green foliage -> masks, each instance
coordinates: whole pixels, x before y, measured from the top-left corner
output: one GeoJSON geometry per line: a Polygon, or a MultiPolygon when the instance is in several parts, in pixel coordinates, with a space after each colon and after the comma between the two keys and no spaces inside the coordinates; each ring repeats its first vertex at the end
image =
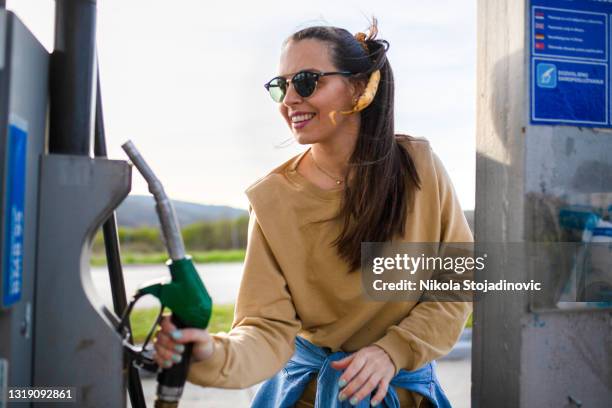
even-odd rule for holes
{"type": "MultiPolygon", "coordinates": [[[[186,248],[189,253],[217,250],[234,250],[246,248],[248,221],[248,216],[244,216],[237,219],[195,223],[182,229],[182,233],[186,248]]],[[[146,227],[132,228],[120,227],[118,232],[122,253],[139,254],[155,255],[165,252],[159,229],[152,227],[146,227]]],[[[93,247],[94,255],[104,255],[104,241],[101,229],[95,236],[93,247]]],[[[125,263],[129,263],[125,258],[125,263]]]]}
{"type": "Polygon", "coordinates": [[[466,323],[466,328],[472,328],[473,326],[473,314],[470,314],[466,323]]]}
{"type": "Polygon", "coordinates": [[[233,303],[228,305],[213,305],[211,320],[208,329],[212,333],[216,333],[221,331],[225,332],[229,332],[233,321],[234,313],[234,307],[233,303]]]}
{"type": "Polygon", "coordinates": [[[146,309],[136,309],[131,313],[130,318],[130,322],[132,330],[133,337],[135,343],[143,343],[147,335],[155,321],[159,312],[159,308],[148,308],[146,309]]]}
{"type": "MultiPolygon", "coordinates": [[[[187,252],[191,255],[194,262],[199,264],[203,263],[226,262],[243,262],[245,255],[245,249],[236,249],[232,250],[221,250],[203,251],[187,252]]],[[[164,264],[168,259],[168,255],[166,252],[144,253],[136,253],[123,250],[121,251],[122,264],[126,265],[135,264],[164,264]]],[[[106,257],[104,253],[94,253],[91,259],[91,265],[98,266],[106,265],[106,257]]]]}
{"type": "Polygon", "coordinates": [[[208,251],[202,252],[198,251],[191,253],[193,261],[196,263],[202,263],[225,262],[243,262],[245,257],[245,249],[233,249],[231,250],[218,250],[208,251]]]}
{"type": "Polygon", "coordinates": [[[202,251],[216,249],[232,249],[245,248],[246,244],[248,221],[248,216],[244,216],[237,219],[231,220],[221,220],[213,222],[201,222],[190,225],[184,228],[182,232],[186,247],[192,250],[197,250],[202,251]]]}

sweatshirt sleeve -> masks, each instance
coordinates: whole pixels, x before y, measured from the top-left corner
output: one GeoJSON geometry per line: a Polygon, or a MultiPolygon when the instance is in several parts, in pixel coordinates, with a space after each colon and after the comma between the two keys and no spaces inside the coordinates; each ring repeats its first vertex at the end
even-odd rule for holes
{"type": "MultiPolygon", "coordinates": [[[[396,373],[401,369],[405,369],[409,371],[415,370],[429,362],[447,354],[458,340],[462,332],[468,317],[472,310],[472,302],[419,302],[399,324],[389,327],[383,337],[374,343],[386,351],[395,365],[396,373]]],[[[473,237],[460,205],[452,184],[439,158],[432,152],[438,191],[440,210],[440,242],[473,242],[473,237]]]]}
{"type": "Polygon", "coordinates": [[[272,376],[281,369],[293,354],[295,337],[301,326],[296,314],[284,276],[269,246],[253,209],[250,207],[249,232],[243,274],[236,305],[233,323],[230,332],[213,334],[214,348],[213,356],[208,360],[191,363],[188,375],[188,381],[203,386],[226,388],[244,388],[258,383],[272,376]]]}

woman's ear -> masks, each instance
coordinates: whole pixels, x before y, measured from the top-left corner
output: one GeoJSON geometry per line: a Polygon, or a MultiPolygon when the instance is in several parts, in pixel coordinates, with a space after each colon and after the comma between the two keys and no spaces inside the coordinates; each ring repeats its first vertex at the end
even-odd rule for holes
{"type": "Polygon", "coordinates": [[[356,100],[359,99],[364,92],[367,84],[365,80],[358,80],[356,81],[351,81],[351,86],[352,98],[356,100]]]}

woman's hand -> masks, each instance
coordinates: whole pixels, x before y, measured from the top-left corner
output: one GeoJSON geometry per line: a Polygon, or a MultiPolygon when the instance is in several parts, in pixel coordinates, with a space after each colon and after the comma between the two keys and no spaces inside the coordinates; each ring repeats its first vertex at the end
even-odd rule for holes
{"type": "Polygon", "coordinates": [[[185,349],[184,343],[194,343],[193,347],[192,356],[192,361],[202,361],[211,357],[214,351],[212,338],[206,329],[187,328],[179,330],[171,323],[170,316],[164,316],[160,324],[161,328],[156,335],[154,347],[155,348],[154,359],[160,367],[168,368],[182,360],[182,354],[185,349]]]}
{"type": "Polygon", "coordinates": [[[389,384],[395,373],[395,367],[388,354],[381,348],[375,345],[363,348],[356,352],[345,358],[331,363],[332,368],[345,371],[340,378],[339,385],[342,390],[339,395],[339,399],[343,401],[349,398],[352,405],[355,405],[377,388],[377,392],[371,399],[371,405],[376,406],[383,400],[387,392],[389,384]]]}

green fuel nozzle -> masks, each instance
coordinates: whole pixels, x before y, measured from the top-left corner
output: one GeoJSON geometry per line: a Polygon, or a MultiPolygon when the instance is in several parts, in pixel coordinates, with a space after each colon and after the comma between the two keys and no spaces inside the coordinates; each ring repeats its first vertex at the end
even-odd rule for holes
{"type": "Polygon", "coordinates": [[[143,295],[148,294],[152,295],[158,298],[162,306],[168,308],[184,322],[186,326],[204,329],[208,326],[212,310],[212,300],[199,276],[191,259],[188,256],[179,260],[169,260],[166,264],[168,265],[172,279],[167,283],[156,283],[139,289],[138,292],[143,295]]]}
{"type": "MultiPolygon", "coordinates": [[[[160,222],[162,236],[170,257],[167,263],[172,280],[147,285],[137,291],[123,315],[118,330],[123,335],[127,321],[136,301],[143,296],[149,294],[158,298],[162,306],[156,322],[160,321],[164,308],[169,308],[172,312],[172,323],[178,328],[191,327],[205,329],[208,325],[212,310],[212,300],[191,259],[185,252],[184,245],[175,211],[160,182],[132,142],[128,141],[122,147],[134,165],[144,177],[155,200],[155,206],[160,222]]],[[[193,344],[186,344],[181,362],[167,368],[159,370],[157,379],[158,383],[155,408],[177,407],[182,394],[190,363],[193,344]]],[[[142,348],[138,349],[125,341],[124,346],[137,364],[146,369],[152,370],[160,369],[151,357],[145,356],[146,347],[154,331],[152,327],[142,348]]]]}

